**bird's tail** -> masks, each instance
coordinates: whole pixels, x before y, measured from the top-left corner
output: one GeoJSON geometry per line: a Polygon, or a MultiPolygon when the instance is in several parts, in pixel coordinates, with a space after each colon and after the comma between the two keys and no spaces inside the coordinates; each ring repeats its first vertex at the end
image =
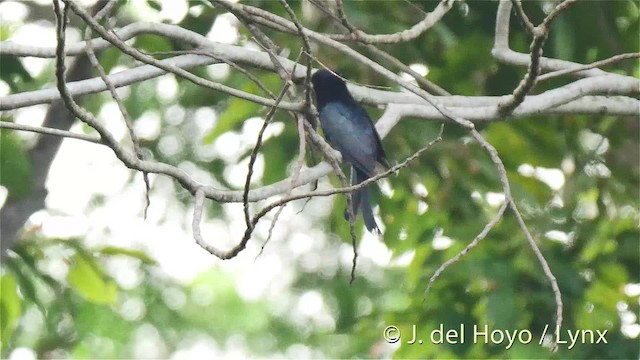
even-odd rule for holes
{"type": "MultiPolygon", "coordinates": [[[[366,228],[373,233],[380,233],[380,231],[375,220],[371,207],[368,189],[369,185],[352,192],[352,207],[354,216],[357,216],[358,209],[362,209],[363,218],[366,228]]],[[[351,176],[351,184],[355,185],[359,184],[368,179],[368,176],[364,173],[352,167],[351,176]]],[[[345,218],[348,219],[348,213],[345,211],[345,218]]]]}

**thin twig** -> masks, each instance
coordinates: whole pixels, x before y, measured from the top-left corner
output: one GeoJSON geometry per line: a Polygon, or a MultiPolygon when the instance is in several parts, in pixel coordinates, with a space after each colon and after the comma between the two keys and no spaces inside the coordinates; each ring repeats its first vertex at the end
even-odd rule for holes
{"type": "Polygon", "coordinates": [[[552,21],[563,11],[571,5],[572,5],[578,1],[579,0],[564,0],[564,1],[556,6],[545,18],[540,26],[541,26],[548,29],[549,28],[552,21]]]}
{"type": "MultiPolygon", "coordinates": [[[[506,175],[506,171],[494,147],[487,142],[477,131],[473,123],[452,113],[447,109],[441,105],[430,95],[419,88],[405,81],[400,77],[367,58],[345,45],[334,41],[312,31],[306,30],[310,38],[322,44],[329,46],[350,56],[368,66],[373,70],[391,80],[396,82],[404,88],[421,97],[427,101],[446,117],[469,131],[476,140],[480,142],[484,149],[489,153],[494,164],[500,176],[501,182],[506,196],[511,197],[508,179],[506,175]]],[[[292,30],[292,25],[285,20],[278,16],[254,7],[238,4],[233,4],[225,0],[214,0],[217,2],[223,2],[228,6],[249,16],[253,16],[254,20],[268,26],[272,23],[288,28],[292,30]]],[[[555,281],[553,274],[547,271],[548,267],[543,266],[545,273],[552,284],[556,298],[557,311],[562,313],[562,304],[559,290],[555,281]]],[[[556,324],[561,325],[562,317],[557,317],[556,324]]],[[[525,226],[522,232],[528,233],[525,226]]],[[[514,205],[514,212],[518,211],[514,205]]],[[[545,261],[543,258],[538,261],[545,261]]]]}
{"type": "Polygon", "coordinates": [[[205,49],[200,48],[198,49],[179,51],[157,52],[152,53],[152,55],[156,55],[160,54],[164,55],[169,54],[195,54],[200,55],[207,56],[225,63],[231,67],[244,75],[250,80],[272,99],[276,99],[276,95],[270,90],[254,75],[249,71],[241,66],[237,63],[233,61],[229,60],[224,57],[216,55],[205,49]]]}
{"type": "Polygon", "coordinates": [[[274,106],[270,108],[270,109],[266,116],[265,120],[256,140],[256,144],[253,148],[248,166],[248,172],[245,183],[243,195],[243,202],[245,219],[247,227],[252,227],[249,211],[248,202],[248,196],[251,178],[253,173],[253,167],[258,155],[259,149],[262,143],[262,138],[265,131],[277,109],[277,105],[284,97],[289,86],[289,82],[285,82],[281,91],[277,98],[274,106]]]}
{"type": "MultiPolygon", "coordinates": [[[[395,57],[387,52],[383,51],[373,44],[366,44],[364,45],[369,51],[382,58],[414,78],[418,84],[425,88],[428,91],[436,95],[446,96],[451,95],[447,91],[428,80],[395,57]]],[[[343,5],[342,1],[336,1],[337,9],[340,16],[336,16],[323,6],[314,0],[310,1],[320,10],[333,19],[338,24],[344,27],[353,34],[357,34],[359,30],[356,28],[347,26],[347,22],[350,25],[344,14],[343,5]]],[[[409,2],[409,4],[421,10],[420,8],[409,2]]]]}
{"type": "Polygon", "coordinates": [[[294,12],[289,5],[286,0],[280,0],[280,2],[287,12],[297,29],[303,45],[305,62],[306,69],[305,86],[305,109],[308,109],[311,105],[311,87],[310,83],[311,79],[312,63],[312,52],[310,43],[308,38],[304,31],[304,27],[302,26],[294,12]]]}
{"type": "Polygon", "coordinates": [[[329,196],[341,193],[345,193],[346,194],[360,189],[380,179],[385,178],[405,167],[410,163],[432,147],[438,142],[442,140],[442,133],[445,125],[442,125],[436,138],[407,158],[403,161],[395,165],[389,169],[374,176],[358,184],[345,187],[326,190],[320,190],[292,195],[286,198],[280,199],[267,206],[255,215],[252,221],[254,224],[258,222],[260,218],[274,208],[288,202],[304,198],[312,197],[329,196]]]}
{"type": "Polygon", "coordinates": [[[366,47],[371,52],[387,61],[392,65],[396,67],[413,77],[419,85],[423,87],[426,90],[435,95],[444,96],[450,96],[451,94],[447,91],[441,87],[425,78],[425,77],[415,71],[395,57],[387,52],[384,51],[371,44],[367,44],[366,47]]]}
{"type": "Polygon", "coordinates": [[[511,0],[512,3],[516,11],[516,13],[525,29],[530,36],[534,36],[534,26],[529,19],[524,10],[522,6],[521,0],[511,0]]]}
{"type": "Polygon", "coordinates": [[[505,194],[505,201],[508,202],[516,217],[519,225],[543,270],[544,274],[550,282],[555,297],[556,307],[556,326],[555,331],[556,339],[558,339],[559,333],[563,320],[563,304],[560,290],[557,281],[546,260],[529,231],[518,209],[511,192],[506,170],[495,148],[482,137],[476,130],[472,130],[471,134],[489,154],[492,160],[497,167],[498,172],[505,194]]]}
{"type": "MultiPolygon", "coordinates": [[[[266,51],[277,73],[285,83],[293,84],[291,80],[295,72],[295,68],[298,64],[303,51],[300,52],[291,71],[287,71],[281,62],[277,54],[280,49],[267,35],[248,18],[238,14],[236,15],[252,34],[255,41],[260,46],[266,51]]],[[[286,191],[286,196],[291,193],[300,175],[301,168],[304,161],[305,133],[304,135],[304,128],[301,134],[299,129],[300,146],[302,144],[302,149],[298,157],[298,164],[292,178],[291,185],[286,191]]],[[[284,209],[284,205],[278,209],[272,220],[268,232],[267,237],[263,243],[259,252],[256,256],[256,260],[261,255],[271,239],[275,226],[281,214],[284,209]]],[[[294,86],[289,86],[288,91],[289,97],[295,99],[296,95],[296,91],[294,86]]],[[[301,120],[301,114],[292,112],[291,113],[292,118],[299,124],[301,120]]],[[[306,100],[304,105],[305,109],[307,105],[306,100]]]]}
{"type": "MultiPolygon", "coordinates": [[[[226,93],[230,95],[252,101],[267,106],[273,106],[275,101],[244,92],[228,86],[205,79],[192,74],[170,63],[162,62],[155,59],[126,44],[115,35],[109,32],[97,22],[72,0],[64,0],[70,7],[72,11],[82,18],[83,21],[95,31],[99,33],[102,37],[124,53],[140,61],[157,67],[168,72],[173,73],[190,81],[197,85],[226,93]]],[[[296,109],[288,103],[282,102],[279,106],[290,110],[296,109]]]]}
{"type": "MultiPolygon", "coordinates": [[[[316,147],[320,149],[325,159],[329,162],[338,178],[343,188],[347,188],[348,184],[346,177],[340,166],[338,159],[333,155],[335,150],[334,150],[320,137],[312,126],[308,121],[305,121],[304,125],[310,140],[316,147]]],[[[356,214],[353,209],[352,202],[353,200],[351,192],[345,193],[347,205],[347,214],[349,226],[349,232],[351,239],[354,255],[352,263],[350,284],[355,280],[355,268],[357,261],[357,237],[355,231],[356,214]]],[[[319,123],[318,113],[315,107],[311,107],[309,114],[315,123],[319,123]]]]}
{"type": "Polygon", "coordinates": [[[346,13],[344,11],[344,0],[336,0],[335,3],[336,8],[337,16],[341,24],[349,31],[349,36],[350,34],[354,40],[358,40],[359,34],[364,32],[361,31],[347,19],[346,13]]]}
{"type": "Polygon", "coordinates": [[[543,47],[548,36],[548,32],[540,27],[536,27],[534,30],[534,38],[530,46],[530,52],[531,60],[527,72],[514,91],[511,96],[506,99],[508,101],[500,102],[497,107],[499,115],[503,117],[509,114],[524,101],[525,98],[534,87],[537,81],[537,77],[540,73],[540,61],[543,51],[543,47]]]}
{"type": "Polygon", "coordinates": [[[14,130],[18,130],[31,132],[68,138],[81,140],[102,145],[106,144],[99,138],[93,136],[82,134],[75,133],[68,131],[47,127],[40,127],[32,126],[24,124],[18,124],[5,121],[0,121],[0,128],[5,128],[14,130]]]}
{"type": "Polygon", "coordinates": [[[533,38],[530,47],[530,54],[531,60],[527,72],[524,77],[508,99],[498,105],[498,113],[503,117],[509,114],[524,101],[525,96],[531,92],[537,83],[537,78],[541,71],[541,61],[544,45],[548,37],[551,23],[561,12],[577,0],[566,0],[559,4],[543,21],[538,27],[530,27],[531,25],[523,11],[521,5],[518,0],[512,0],[516,5],[516,11],[523,21],[526,21],[525,26],[533,38]]]}
{"type": "Polygon", "coordinates": [[[538,82],[565,75],[575,73],[580,71],[592,69],[601,67],[619,62],[624,60],[631,59],[635,59],[640,58],[640,53],[627,53],[619,54],[603,60],[598,61],[575,68],[555,71],[544,74],[538,77],[538,82]]]}
{"type": "MultiPolygon", "coordinates": [[[[118,94],[115,85],[111,82],[104,69],[100,63],[93,48],[91,36],[92,32],[90,27],[86,27],[84,35],[84,39],[86,43],[86,53],[91,63],[98,71],[100,77],[107,87],[112,97],[116,103],[123,117],[125,123],[136,154],[139,159],[143,159],[144,155],[141,148],[139,140],[135,132],[132,120],[122,100],[118,94]]],[[[144,210],[144,218],[146,219],[150,203],[150,199],[149,195],[150,189],[150,184],[148,172],[143,172],[143,180],[145,184],[145,194],[146,204],[144,210]]],[[[99,11],[93,19],[98,22],[104,17],[108,15],[118,2],[112,1],[106,4],[104,8],[99,11]]]]}
{"type": "MultiPolygon", "coordinates": [[[[302,41],[306,60],[305,64],[307,73],[304,83],[305,95],[305,113],[311,114],[311,79],[312,61],[311,52],[312,52],[308,37],[305,33],[304,28],[297,18],[294,12],[288,4],[286,0],[279,0],[289,15],[295,26],[302,41]]],[[[357,250],[357,238],[355,232],[355,222],[356,218],[354,210],[352,206],[352,195],[348,193],[347,197],[348,217],[349,217],[350,233],[352,242],[353,256],[350,283],[354,281],[358,255],[357,250]]],[[[298,123],[302,126],[303,122],[301,115],[298,123]]],[[[300,162],[297,172],[298,173],[301,168],[301,164],[300,162]]],[[[346,180],[341,178],[343,185],[346,180]]],[[[334,166],[335,168],[340,169],[339,166],[334,166]]],[[[352,167],[352,172],[354,171],[352,167]]]]}
{"type": "Polygon", "coordinates": [[[477,246],[488,234],[497,223],[502,219],[504,212],[510,203],[505,199],[492,220],[486,224],[482,231],[468,245],[452,258],[444,262],[434,273],[430,278],[423,295],[423,300],[424,302],[435,280],[451,265],[457,262],[471,250],[477,246]]]}
{"type": "MultiPolygon", "coordinates": [[[[199,228],[199,224],[201,216],[201,202],[204,198],[202,187],[195,190],[196,199],[196,204],[194,212],[193,231],[197,242],[206,250],[215,256],[223,260],[231,259],[237,255],[240,251],[244,250],[258,221],[274,208],[295,200],[312,197],[321,196],[329,196],[340,193],[343,193],[350,197],[351,192],[362,188],[380,179],[388,176],[400,169],[407,166],[410,162],[414,160],[440,140],[443,128],[442,126],[438,137],[399,164],[386,171],[368,179],[356,185],[333,189],[310,192],[292,195],[288,197],[280,199],[268,205],[256,214],[251,221],[252,225],[246,229],[242,240],[234,247],[226,251],[222,251],[211,245],[205,243],[196,236],[200,234],[199,228]]],[[[304,125],[307,126],[308,122],[304,125]]]]}
{"type": "MultiPolygon", "coordinates": [[[[510,0],[500,0],[497,12],[495,31],[495,38],[492,53],[493,57],[499,61],[511,65],[528,66],[530,62],[530,54],[517,52],[509,48],[510,17],[511,17],[512,4],[510,0]]],[[[552,58],[542,57],[539,62],[543,71],[553,71],[571,69],[583,66],[583,64],[562,60],[552,58]]],[[[591,77],[608,76],[616,82],[632,79],[632,77],[613,73],[594,68],[577,72],[575,75],[582,78],[591,77]]]]}
{"type": "Polygon", "coordinates": [[[371,44],[392,44],[411,41],[417,38],[430,29],[441,20],[446,13],[452,8],[454,1],[450,0],[441,0],[433,11],[426,14],[422,20],[410,28],[393,34],[368,34],[363,31],[356,29],[356,33],[352,33],[347,35],[335,34],[321,34],[328,39],[339,41],[356,41],[371,44]]]}

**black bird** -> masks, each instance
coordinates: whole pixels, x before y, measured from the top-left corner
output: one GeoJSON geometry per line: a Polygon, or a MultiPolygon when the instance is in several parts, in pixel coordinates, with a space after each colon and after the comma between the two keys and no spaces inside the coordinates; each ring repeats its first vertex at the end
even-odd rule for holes
{"type": "MultiPolygon", "coordinates": [[[[351,172],[351,184],[356,185],[375,175],[375,168],[378,163],[390,168],[379,136],[370,118],[364,108],[356,102],[349,92],[344,81],[339,77],[326,70],[319,70],[312,75],[312,80],[319,112],[320,122],[327,141],[341,153],[344,161],[348,162],[352,167],[351,172]]],[[[374,218],[369,199],[368,186],[352,193],[352,205],[353,213],[357,216],[358,208],[362,210],[364,223],[370,232],[379,233],[379,229],[374,218]]],[[[346,211],[344,216],[348,218],[346,211]]]]}

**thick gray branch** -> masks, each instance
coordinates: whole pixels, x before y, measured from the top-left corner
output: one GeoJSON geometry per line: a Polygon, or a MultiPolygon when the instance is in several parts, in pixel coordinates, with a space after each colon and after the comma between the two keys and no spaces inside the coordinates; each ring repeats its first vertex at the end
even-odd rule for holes
{"type": "MultiPolygon", "coordinates": [[[[601,102],[595,104],[591,101],[570,102],[576,98],[572,93],[575,85],[570,84],[562,88],[552,90],[539,95],[528,97],[522,105],[526,110],[520,109],[514,113],[512,117],[521,117],[534,114],[560,114],[569,112],[587,114],[597,114],[605,112],[614,115],[637,115],[638,104],[627,97],[600,97],[596,99],[601,102]],[[562,103],[570,106],[554,108],[562,103]]],[[[212,42],[197,33],[169,24],[141,22],[124,27],[116,32],[123,39],[129,39],[139,34],[148,33],[170,37],[175,40],[187,42],[205,49],[215,57],[218,56],[237,63],[269,70],[276,70],[267,52],[249,50],[242,47],[212,42]]],[[[470,120],[487,121],[498,119],[496,112],[490,109],[477,109],[478,106],[495,107],[502,97],[471,97],[451,96],[436,98],[440,104],[455,108],[475,108],[464,112],[470,120]]],[[[615,76],[597,69],[598,73],[589,74],[609,75],[604,79],[595,80],[593,84],[581,83],[580,88],[586,87],[586,91],[580,91],[581,95],[617,94],[630,95],[640,87],[637,79],[625,76],[615,76]]],[[[358,101],[371,105],[385,105],[391,103],[418,104],[425,105],[425,100],[412,93],[382,91],[355,85],[348,86],[358,101]]],[[[60,97],[56,89],[52,88],[6,96],[0,99],[0,110],[8,110],[36,104],[48,103],[60,97]]],[[[117,88],[163,75],[165,71],[150,65],[144,65],[108,76],[117,88]]],[[[9,42],[0,42],[0,54],[12,54],[22,56],[53,57],[56,49],[20,45],[9,42]]],[[[75,96],[106,91],[106,86],[101,79],[95,78],[78,82],[68,82],[70,93],[75,96]]],[[[181,55],[163,61],[185,69],[216,63],[213,57],[201,55],[181,55]]],[[[69,46],[66,55],[76,55],[84,52],[86,42],[79,42],[69,46]]],[[[283,101],[280,106],[287,109],[302,110],[303,103],[289,103],[283,101]]],[[[289,71],[293,70],[294,61],[280,57],[278,62],[289,71]]],[[[103,39],[93,40],[95,49],[103,49],[111,45],[103,39]]],[[[301,78],[305,76],[306,66],[298,65],[295,69],[295,77],[301,78]]],[[[443,118],[436,115],[428,118],[443,118]]]]}

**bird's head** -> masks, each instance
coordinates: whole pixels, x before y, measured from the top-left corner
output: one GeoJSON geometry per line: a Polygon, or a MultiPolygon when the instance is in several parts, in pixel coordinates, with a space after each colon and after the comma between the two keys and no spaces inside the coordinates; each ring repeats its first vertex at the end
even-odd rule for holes
{"type": "Polygon", "coordinates": [[[312,82],[314,87],[329,86],[337,86],[341,85],[346,86],[345,83],[339,76],[328,70],[322,69],[316,71],[312,76],[312,82]]]}
{"type": "Polygon", "coordinates": [[[317,71],[313,74],[311,79],[316,96],[318,107],[321,109],[326,103],[334,101],[354,101],[347,89],[346,84],[340,77],[329,71],[324,69],[322,69],[317,71]]]}

